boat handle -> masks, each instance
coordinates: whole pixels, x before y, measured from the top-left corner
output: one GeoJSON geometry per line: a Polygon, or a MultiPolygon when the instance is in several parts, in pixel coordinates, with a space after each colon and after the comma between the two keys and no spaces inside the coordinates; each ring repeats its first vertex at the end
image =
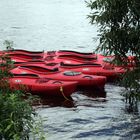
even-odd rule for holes
{"type": "Polygon", "coordinates": [[[92,79],[94,77],[90,76],[83,76],[83,78],[87,78],[92,79]]]}

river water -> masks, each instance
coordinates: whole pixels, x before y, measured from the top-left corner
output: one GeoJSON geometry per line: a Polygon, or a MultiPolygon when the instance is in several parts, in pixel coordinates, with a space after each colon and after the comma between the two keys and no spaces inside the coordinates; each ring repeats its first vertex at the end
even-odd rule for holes
{"type": "MultiPolygon", "coordinates": [[[[0,41],[1,49],[5,49],[2,45],[5,40],[10,40],[14,42],[14,48],[22,49],[35,50],[53,50],[66,49],[79,51],[84,52],[94,51],[98,43],[97,38],[97,27],[89,25],[89,19],[86,18],[90,11],[87,7],[84,0],[0,0],[0,41]]],[[[72,96],[73,101],[59,100],[60,101],[48,100],[44,101],[44,105],[38,107],[37,111],[41,116],[43,120],[44,131],[47,135],[48,140],[94,140],[136,140],[140,140],[140,121],[139,117],[138,108],[135,113],[132,113],[130,108],[124,103],[124,98],[121,94],[124,92],[124,88],[116,85],[116,84],[107,83],[105,87],[106,94],[106,98],[96,98],[84,94],[80,94],[80,92],[74,93],[72,96]]]]}
{"type": "Polygon", "coordinates": [[[96,28],[95,28],[89,24],[89,20],[87,18],[87,14],[89,14],[89,10],[86,6],[84,0],[19,0],[1,0],[0,3],[0,43],[2,44],[4,40],[10,40],[14,41],[15,48],[22,48],[32,50],[47,50],[68,49],[84,51],[92,51],[96,45],[96,42],[93,43],[93,38],[96,39],[96,28]]]}

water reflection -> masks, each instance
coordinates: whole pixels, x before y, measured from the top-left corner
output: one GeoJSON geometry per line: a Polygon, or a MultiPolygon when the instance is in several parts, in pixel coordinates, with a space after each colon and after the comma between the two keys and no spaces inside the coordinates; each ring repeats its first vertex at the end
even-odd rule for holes
{"type": "Polygon", "coordinates": [[[106,91],[102,90],[90,90],[86,89],[84,90],[78,91],[78,94],[82,94],[92,98],[106,98],[106,91]]]}
{"type": "MultiPolygon", "coordinates": [[[[72,96],[66,99],[67,98],[59,97],[49,97],[39,96],[39,100],[36,101],[32,104],[37,107],[38,106],[39,108],[39,106],[44,108],[49,107],[76,107],[79,102],[80,99],[82,102],[83,98],[82,100],[79,98],[83,97],[84,99],[86,95],[87,100],[84,100],[84,102],[88,102],[90,104],[87,106],[91,106],[90,102],[95,101],[101,102],[105,102],[106,101],[105,96],[106,98],[106,92],[104,91],[105,92],[86,90],[80,90],[82,91],[78,91],[72,94],[72,96]]],[[[84,104],[85,106],[85,103],[84,104]]]]}
{"type": "Polygon", "coordinates": [[[139,107],[138,102],[134,104],[133,105],[128,103],[125,104],[125,107],[124,112],[130,114],[140,115],[139,114],[139,110],[140,112],[139,107]]]}
{"type": "Polygon", "coordinates": [[[33,103],[34,107],[41,108],[58,107],[74,107],[73,99],[71,98],[68,99],[68,100],[62,97],[63,98],[57,98],[59,97],[54,98],[50,97],[39,97],[39,100],[35,102],[34,101],[34,105],[33,103]]]}
{"type": "Polygon", "coordinates": [[[126,110],[125,106],[124,97],[119,94],[120,93],[124,90],[122,87],[117,86],[113,84],[107,84],[105,88],[106,93],[106,98],[102,97],[92,97],[82,93],[82,91],[72,94],[72,102],[71,102],[64,100],[43,100],[46,105],[42,105],[40,109],[39,107],[37,110],[44,120],[47,119],[47,121],[44,121],[44,131],[49,134],[47,138],[47,139],[52,140],[59,139],[64,140],[69,139],[94,140],[98,139],[103,140],[121,140],[136,139],[138,140],[140,137],[139,133],[140,127],[140,116],[137,114],[130,115],[126,110]]]}

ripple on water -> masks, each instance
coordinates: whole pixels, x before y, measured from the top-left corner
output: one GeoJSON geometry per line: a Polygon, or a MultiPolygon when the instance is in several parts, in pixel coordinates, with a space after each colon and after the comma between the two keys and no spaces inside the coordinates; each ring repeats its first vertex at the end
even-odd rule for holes
{"type": "Polygon", "coordinates": [[[52,106],[47,105],[47,108],[42,108],[38,109],[39,113],[42,117],[47,119],[44,123],[44,128],[46,132],[48,135],[47,139],[49,140],[53,140],[57,139],[66,140],[66,139],[71,140],[94,140],[98,139],[103,140],[116,140],[139,139],[139,132],[140,124],[138,123],[140,119],[137,115],[133,116],[125,112],[123,108],[125,107],[124,105],[123,98],[120,94],[123,89],[123,88],[115,85],[107,84],[105,89],[107,93],[107,97],[105,98],[94,98],[90,96],[84,95],[78,92],[72,95],[73,103],[74,104],[70,107],[60,105],[52,106]],[[115,91],[115,96],[113,91],[112,89],[116,90],[115,91]]]}

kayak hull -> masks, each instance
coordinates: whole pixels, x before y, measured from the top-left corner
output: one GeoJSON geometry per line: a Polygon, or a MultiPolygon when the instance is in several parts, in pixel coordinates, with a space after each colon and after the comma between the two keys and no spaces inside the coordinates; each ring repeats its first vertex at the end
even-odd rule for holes
{"type": "Polygon", "coordinates": [[[127,70],[121,67],[104,67],[100,66],[88,65],[77,65],[73,66],[69,65],[63,66],[65,65],[62,65],[58,68],[62,71],[69,70],[71,70],[84,73],[84,74],[88,74],[93,75],[103,76],[107,77],[107,79],[108,81],[113,80],[117,79],[115,78],[120,78],[126,71],[127,70]]]}
{"type": "Polygon", "coordinates": [[[22,90],[26,93],[28,92],[34,95],[47,96],[65,97],[70,97],[72,93],[74,93],[76,90],[77,86],[77,82],[70,82],[62,81],[52,80],[45,78],[32,77],[22,76],[15,76],[11,78],[9,78],[9,82],[11,89],[18,90],[22,90]]]}
{"type": "Polygon", "coordinates": [[[78,86],[79,88],[82,87],[88,88],[91,87],[95,87],[93,88],[98,87],[104,89],[104,88],[106,81],[106,77],[104,76],[100,76],[84,74],[80,72],[71,71],[65,70],[67,71],[47,71],[49,70],[42,67],[36,66],[27,65],[29,66],[20,66],[11,70],[10,72],[13,74],[35,74],[39,76],[40,77],[50,78],[52,79],[66,81],[74,81],[78,82],[78,86]]]}

